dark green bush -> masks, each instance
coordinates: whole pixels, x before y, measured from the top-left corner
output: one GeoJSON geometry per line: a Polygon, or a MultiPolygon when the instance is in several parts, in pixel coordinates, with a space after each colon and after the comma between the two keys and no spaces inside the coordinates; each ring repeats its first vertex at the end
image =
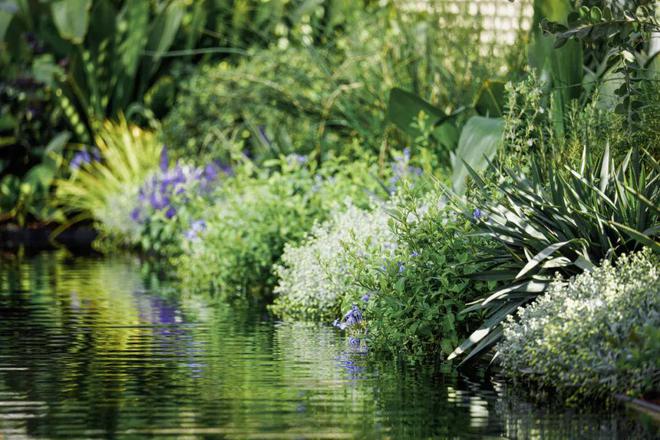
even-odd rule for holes
{"type": "MultiPolygon", "coordinates": [[[[397,241],[390,253],[381,255],[364,255],[358,252],[352,253],[353,262],[350,266],[357,272],[357,281],[369,294],[364,315],[368,333],[367,338],[369,347],[375,351],[406,354],[412,358],[446,358],[458,342],[475,327],[476,319],[460,314],[466,303],[477,297],[488,289],[488,283],[470,280],[465,276],[481,269],[485,266],[473,256],[488,244],[487,240],[473,236],[473,225],[469,219],[452,211],[445,203],[441,194],[435,191],[424,197],[414,191],[403,196],[398,205],[391,213],[392,217],[391,224],[397,241]]],[[[344,310],[351,308],[348,300],[344,306],[344,310]]],[[[361,303],[357,298],[352,298],[357,303],[361,303]]]]}

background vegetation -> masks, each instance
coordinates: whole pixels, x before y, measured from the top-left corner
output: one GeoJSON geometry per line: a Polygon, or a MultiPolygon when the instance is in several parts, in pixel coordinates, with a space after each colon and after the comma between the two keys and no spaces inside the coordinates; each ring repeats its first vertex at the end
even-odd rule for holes
{"type": "MultiPolygon", "coordinates": [[[[625,269],[626,255],[644,250],[647,265],[658,267],[660,112],[657,4],[648,0],[609,1],[533,0],[528,28],[521,26],[511,45],[495,39],[478,7],[468,2],[412,3],[400,1],[136,1],[86,0],[39,2],[0,1],[0,97],[0,201],[2,220],[20,224],[55,222],[62,229],[83,220],[101,232],[96,247],[109,252],[127,248],[165,260],[190,292],[213,292],[225,299],[273,302],[272,312],[287,319],[332,319],[353,343],[376,352],[402,353],[410,360],[466,361],[498,353],[495,345],[514,327],[518,354],[506,357],[507,339],[500,345],[505,373],[515,378],[546,352],[527,355],[547,329],[555,339],[549,353],[571,344],[567,364],[580,363],[583,355],[568,326],[522,331],[549,302],[571,293],[586,278],[625,269]],[[556,287],[559,275],[570,287],[556,287]]],[[[651,312],[626,315],[632,330],[607,349],[619,354],[635,346],[634,359],[651,359],[658,333],[643,330],[655,311],[632,281],[616,288],[630,293],[630,308],[651,312]]],[[[622,390],[640,394],[658,387],[635,384],[585,386],[581,394],[611,397],[611,392],[622,390]]],[[[618,361],[614,376],[657,374],[657,368],[618,361]]],[[[593,330],[592,347],[612,339],[595,310],[593,320],[581,323],[593,330]]],[[[555,380],[551,369],[540,369],[542,386],[552,383],[572,396],[572,381],[555,380]]],[[[605,293],[593,292],[570,299],[586,307],[605,293]]],[[[595,370],[584,371],[584,377],[596,378],[595,370]]]]}

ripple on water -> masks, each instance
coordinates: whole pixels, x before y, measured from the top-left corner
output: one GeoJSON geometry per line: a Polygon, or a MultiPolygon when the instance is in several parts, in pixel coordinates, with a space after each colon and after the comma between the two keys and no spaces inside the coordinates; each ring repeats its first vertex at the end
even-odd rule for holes
{"type": "Polygon", "coordinates": [[[281,323],[267,319],[261,311],[239,308],[177,293],[170,285],[143,275],[134,259],[67,258],[64,254],[50,253],[19,261],[0,262],[0,438],[130,438],[155,437],[264,439],[339,438],[629,438],[650,435],[643,425],[619,413],[589,415],[539,408],[502,391],[500,383],[452,374],[442,375],[433,367],[408,368],[396,362],[374,361],[355,349],[330,326],[301,323],[281,323]]]}

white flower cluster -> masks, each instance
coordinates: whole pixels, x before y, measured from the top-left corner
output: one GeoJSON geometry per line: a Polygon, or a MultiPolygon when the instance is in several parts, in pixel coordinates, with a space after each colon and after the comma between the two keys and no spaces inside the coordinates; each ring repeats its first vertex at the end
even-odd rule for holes
{"type": "Polygon", "coordinates": [[[313,228],[307,239],[298,246],[286,245],[281,264],[275,268],[280,282],[274,291],[277,295],[273,309],[277,313],[284,316],[330,319],[337,316],[342,298],[356,288],[354,280],[348,264],[348,252],[353,252],[366,258],[370,255],[386,256],[394,252],[396,245],[396,240],[388,225],[389,216],[381,206],[369,212],[348,204],[345,209],[337,212],[326,222],[313,228]]]}
{"type": "Polygon", "coordinates": [[[658,373],[657,364],[641,362],[634,364],[630,362],[635,357],[636,343],[645,328],[657,328],[660,324],[660,274],[658,258],[648,250],[620,257],[614,267],[607,261],[591,272],[586,272],[566,282],[558,280],[551,285],[548,292],[528,307],[519,309],[516,317],[510,317],[503,325],[504,339],[497,347],[503,370],[512,377],[523,376],[574,394],[584,395],[635,390],[647,378],[658,373]]]}

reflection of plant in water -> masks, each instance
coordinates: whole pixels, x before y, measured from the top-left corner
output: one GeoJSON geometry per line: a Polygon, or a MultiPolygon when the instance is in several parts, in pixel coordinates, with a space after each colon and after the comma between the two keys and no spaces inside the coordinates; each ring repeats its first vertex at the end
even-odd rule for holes
{"type": "Polygon", "coordinates": [[[512,387],[498,384],[498,398],[495,402],[494,409],[496,419],[501,421],[504,438],[536,439],[555,438],[596,438],[600,439],[611,438],[629,438],[639,439],[654,438],[654,429],[652,425],[645,426],[619,412],[581,413],[553,405],[538,406],[533,404],[525,398],[525,393],[518,387],[512,387]]]}

